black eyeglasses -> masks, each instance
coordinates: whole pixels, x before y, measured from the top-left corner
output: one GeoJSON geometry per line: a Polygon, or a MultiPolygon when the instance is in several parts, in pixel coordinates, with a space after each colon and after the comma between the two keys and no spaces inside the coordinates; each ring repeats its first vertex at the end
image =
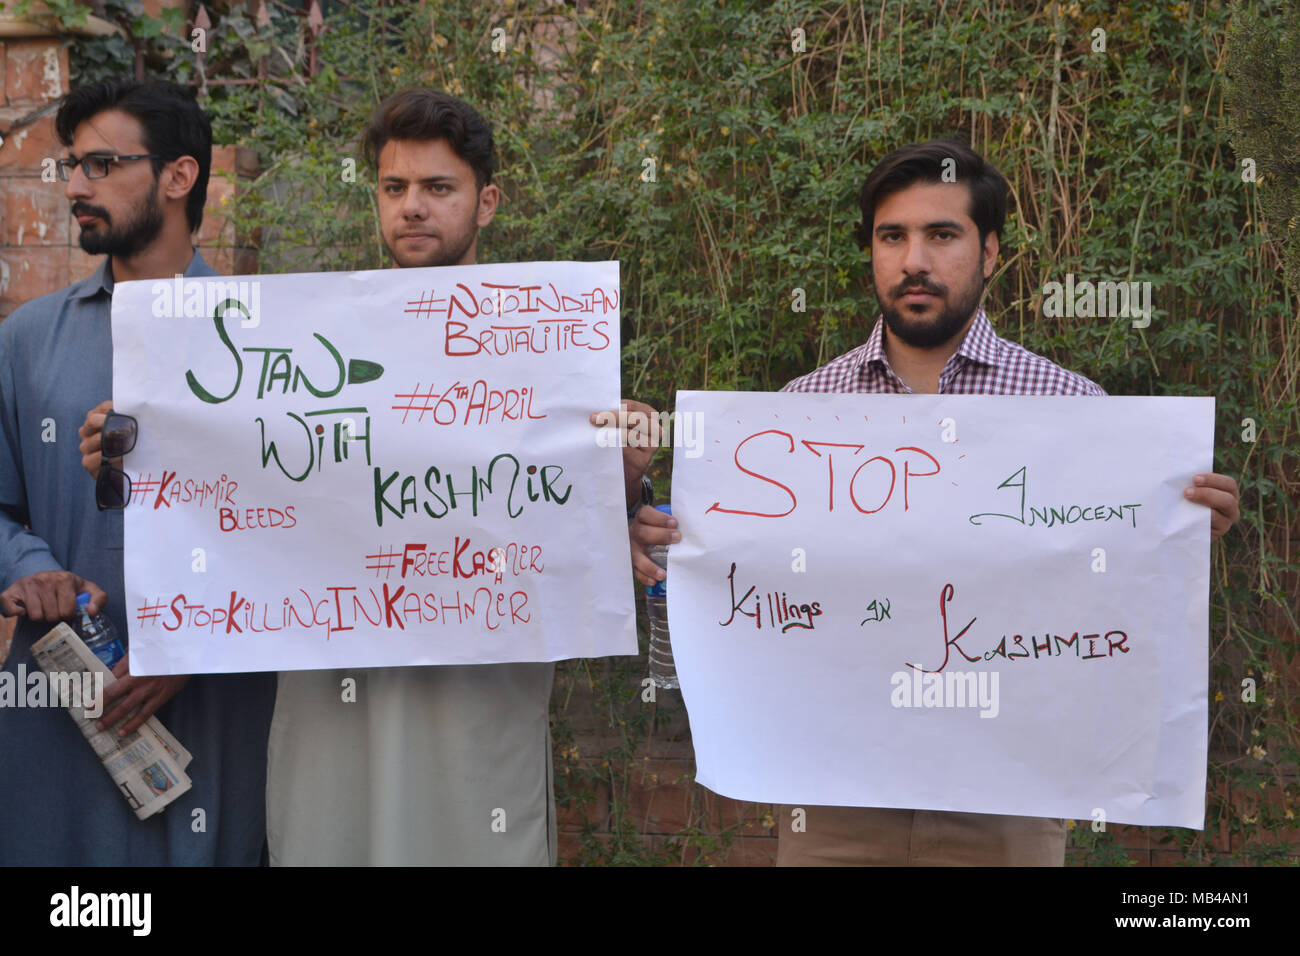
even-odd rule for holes
{"type": "Polygon", "coordinates": [[[106,177],[114,163],[157,158],[163,158],[158,154],[135,154],[133,155],[91,155],[79,159],[74,156],[56,161],[55,166],[60,181],[70,181],[73,168],[80,166],[87,179],[97,179],[106,177]]]}
{"type": "Polygon", "coordinates": [[[113,510],[125,508],[130,499],[131,485],[127,474],[110,463],[109,458],[118,458],[133,450],[137,436],[137,421],[131,416],[110,411],[106,418],[101,433],[101,465],[96,482],[96,502],[99,510],[113,510]]]}

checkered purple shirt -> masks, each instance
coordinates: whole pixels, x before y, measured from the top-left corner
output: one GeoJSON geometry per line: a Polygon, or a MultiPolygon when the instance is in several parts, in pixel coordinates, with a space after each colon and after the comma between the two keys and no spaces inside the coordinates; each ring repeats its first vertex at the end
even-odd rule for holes
{"type": "MultiPolygon", "coordinates": [[[[981,306],[959,349],[947,362],[939,377],[939,394],[1090,395],[1105,396],[1104,390],[1093,382],[996,335],[981,306]]],[[[789,392],[912,393],[911,389],[890,368],[883,346],[884,320],[879,317],[868,341],[813,371],[786,384],[781,391],[789,392]]]]}

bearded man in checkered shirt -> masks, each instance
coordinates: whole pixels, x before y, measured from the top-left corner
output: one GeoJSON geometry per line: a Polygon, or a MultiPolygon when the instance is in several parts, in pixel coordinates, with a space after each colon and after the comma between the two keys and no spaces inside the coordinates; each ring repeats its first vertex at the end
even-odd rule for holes
{"type": "MultiPolygon", "coordinates": [[[[985,284],[995,270],[1009,187],[999,170],[959,140],[945,139],[907,146],[888,154],[867,177],[859,197],[863,216],[857,238],[870,250],[873,286],[882,312],[865,343],[786,385],[782,391],[804,392],[1057,395],[1106,395],[1097,384],[997,335],[980,304],[985,284]]],[[[1015,816],[901,809],[809,806],[804,833],[780,827],[777,865],[1063,865],[1066,828],[1061,820],[1015,816]]],[[[630,528],[634,572],[640,583],[651,584],[665,576],[644,552],[649,545],[679,542],[675,519],[649,508],[640,508],[630,528]]],[[[1237,484],[1230,476],[1198,474],[1184,496],[1212,508],[1212,538],[1218,539],[1239,517],[1237,484]]],[[[778,807],[777,820],[791,820],[791,807],[778,807]]]]}

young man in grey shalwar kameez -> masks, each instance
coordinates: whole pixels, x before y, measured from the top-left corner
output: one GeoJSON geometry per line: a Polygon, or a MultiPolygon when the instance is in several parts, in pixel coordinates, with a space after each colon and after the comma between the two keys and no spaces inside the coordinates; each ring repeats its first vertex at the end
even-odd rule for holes
{"type": "MultiPolygon", "coordinates": [[[[553,662],[281,672],[268,758],[268,835],[272,865],[548,865],[557,860],[549,717],[553,662]]],[[[467,103],[443,93],[410,88],[382,102],[364,138],[368,158],[377,166],[380,231],[397,268],[474,264],[477,230],[492,221],[500,194],[492,183],[493,143],[489,125],[467,103]]],[[[642,497],[641,474],[654,450],[631,447],[624,454],[629,503],[642,497]]]]}

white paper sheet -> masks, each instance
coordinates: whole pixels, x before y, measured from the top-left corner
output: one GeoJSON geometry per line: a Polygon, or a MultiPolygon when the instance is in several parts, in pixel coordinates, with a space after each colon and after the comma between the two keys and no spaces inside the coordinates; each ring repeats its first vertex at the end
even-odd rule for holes
{"type": "Polygon", "coordinates": [[[792,804],[894,807],[1057,817],[1202,828],[1207,739],[1209,510],[1183,498],[1196,473],[1212,471],[1214,399],[1150,397],[889,396],[678,392],[677,415],[692,416],[704,439],[702,456],[675,455],[672,505],[684,540],[670,549],[668,586],[671,641],[692,730],[700,784],[735,799],[792,804]]]}
{"type": "Polygon", "coordinates": [[[619,263],[589,263],[562,262],[120,283],[113,300],[115,409],[139,418],[139,443],[123,460],[135,488],[125,516],[126,581],[133,674],[153,674],[533,661],[637,652],[628,588],[599,586],[611,569],[628,565],[620,451],[599,445],[588,414],[619,406],[619,263]]]}

